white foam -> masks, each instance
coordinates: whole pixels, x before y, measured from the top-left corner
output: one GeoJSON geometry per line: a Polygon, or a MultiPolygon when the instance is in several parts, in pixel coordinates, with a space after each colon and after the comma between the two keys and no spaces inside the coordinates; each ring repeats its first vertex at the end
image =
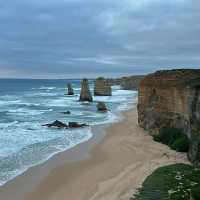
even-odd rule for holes
{"type": "MultiPolygon", "coordinates": [[[[63,91],[65,88],[48,87],[42,86],[39,90],[31,92],[25,92],[20,96],[15,97],[10,95],[8,100],[1,98],[0,103],[0,108],[4,108],[7,111],[5,115],[13,120],[12,122],[4,123],[0,123],[0,157],[12,156],[12,154],[19,153],[25,148],[24,152],[27,147],[32,148],[29,146],[41,143],[47,146],[43,149],[53,148],[53,154],[52,152],[47,155],[42,155],[43,151],[37,152],[45,158],[35,161],[35,160],[28,164],[22,166],[18,169],[8,172],[4,180],[0,181],[2,184],[25,171],[30,167],[43,162],[59,152],[69,149],[82,142],[89,140],[93,136],[90,128],[71,130],[67,130],[49,129],[40,125],[44,122],[54,121],[54,118],[65,122],[67,120],[76,120],[81,123],[88,123],[92,125],[112,123],[121,120],[119,113],[120,111],[128,109],[133,106],[138,92],[119,90],[119,86],[113,88],[113,96],[109,97],[94,97],[94,101],[105,101],[108,105],[115,106],[114,111],[103,113],[94,111],[96,103],[78,102],[78,97],[76,96],[71,97],[65,96],[63,91]],[[60,110],[69,109],[73,114],[64,116],[60,114],[60,110]],[[53,144],[49,146],[45,143],[52,140],[55,141],[59,140],[60,142],[53,144]],[[55,107],[54,112],[58,109],[58,113],[48,111],[52,111],[51,107],[55,107]],[[37,106],[44,106],[44,109],[38,109],[37,106]],[[28,108],[35,105],[36,109],[28,108]],[[21,122],[21,120],[26,120],[28,121],[21,122]],[[20,106],[16,108],[17,104],[20,106]]],[[[22,153],[21,158],[26,158],[26,154],[22,153]]],[[[74,90],[78,92],[81,88],[74,88],[74,90]]]]}
{"type": "MultiPolygon", "coordinates": [[[[56,146],[57,151],[55,151],[49,155],[45,157],[41,160],[31,164],[27,165],[25,165],[19,169],[14,170],[7,172],[6,173],[6,178],[5,176],[3,180],[0,180],[0,185],[3,185],[17,176],[18,176],[28,170],[29,168],[40,164],[43,163],[48,160],[55,155],[59,153],[72,148],[79,144],[87,141],[92,137],[92,133],[90,128],[86,128],[82,129],[78,129],[75,131],[81,133],[80,137],[78,139],[74,140],[71,139],[71,141],[67,146],[63,147],[63,145],[58,145],[56,146]]],[[[71,135],[73,138],[74,132],[72,130],[71,135]]],[[[69,132],[70,134],[70,131],[69,132]]]]}
{"type": "Polygon", "coordinates": [[[8,114],[21,115],[40,115],[46,112],[51,111],[52,111],[52,109],[44,110],[36,110],[24,108],[16,108],[18,109],[14,108],[16,109],[10,109],[8,110],[8,114]]]}

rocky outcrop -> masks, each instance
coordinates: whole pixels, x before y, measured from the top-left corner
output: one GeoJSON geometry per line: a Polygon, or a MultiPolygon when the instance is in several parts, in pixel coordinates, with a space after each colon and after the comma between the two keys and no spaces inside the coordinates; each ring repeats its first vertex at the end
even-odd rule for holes
{"type": "Polygon", "coordinates": [[[43,126],[47,126],[49,128],[68,128],[68,125],[60,121],[57,120],[52,123],[43,125],[43,126]]]}
{"type": "Polygon", "coordinates": [[[122,89],[127,90],[137,90],[140,82],[144,77],[145,76],[131,76],[129,77],[123,77],[121,80],[121,81],[120,85],[122,89]]]}
{"type": "Polygon", "coordinates": [[[93,100],[89,87],[89,84],[87,79],[83,79],[81,85],[81,92],[79,100],[82,101],[87,101],[92,102],[93,100]]]}
{"type": "Polygon", "coordinates": [[[139,125],[145,129],[150,131],[151,134],[158,134],[160,129],[164,127],[172,127],[182,129],[184,133],[188,136],[191,142],[190,149],[188,154],[191,161],[196,162],[200,162],[200,70],[181,69],[179,70],[169,70],[159,71],[153,74],[146,76],[140,83],[138,93],[138,121],[139,125]]]}
{"type": "Polygon", "coordinates": [[[43,126],[47,126],[49,128],[61,128],[59,129],[63,128],[61,129],[66,128],[64,129],[71,128],[82,128],[88,126],[87,124],[83,124],[75,122],[70,122],[67,124],[57,120],[52,123],[48,124],[44,124],[43,126]]]}
{"type": "Polygon", "coordinates": [[[74,93],[71,83],[69,83],[67,84],[68,92],[67,94],[70,95],[74,95],[74,93]]]}
{"type": "Polygon", "coordinates": [[[105,103],[103,102],[98,102],[97,105],[97,110],[102,112],[106,112],[108,110],[105,103]]]}
{"type": "Polygon", "coordinates": [[[69,128],[82,128],[87,126],[89,125],[84,124],[86,123],[80,124],[76,122],[69,122],[68,124],[69,128]]]}
{"type": "Polygon", "coordinates": [[[95,96],[111,96],[112,94],[112,90],[111,86],[108,81],[108,80],[102,77],[100,77],[95,80],[94,93],[95,96]]]}

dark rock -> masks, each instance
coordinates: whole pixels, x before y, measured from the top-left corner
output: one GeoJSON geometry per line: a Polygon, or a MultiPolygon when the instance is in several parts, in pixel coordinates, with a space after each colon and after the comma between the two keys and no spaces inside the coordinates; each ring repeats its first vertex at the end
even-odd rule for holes
{"type": "Polygon", "coordinates": [[[44,126],[46,126],[50,128],[54,127],[57,128],[68,128],[68,125],[60,121],[57,120],[52,123],[43,125],[44,126]]]}
{"type": "Polygon", "coordinates": [[[68,92],[67,94],[70,95],[74,95],[74,93],[71,83],[69,83],[67,84],[68,92]]]}
{"type": "Polygon", "coordinates": [[[95,80],[94,93],[95,96],[111,96],[112,94],[112,90],[111,85],[108,80],[102,77],[100,77],[95,80]]]}
{"type": "Polygon", "coordinates": [[[83,101],[87,101],[92,102],[93,100],[89,87],[89,84],[87,79],[83,79],[81,85],[81,90],[80,99],[78,100],[83,101]]]}
{"type": "Polygon", "coordinates": [[[69,128],[82,128],[88,126],[87,124],[80,124],[76,122],[69,122],[68,124],[69,128]]]}
{"type": "Polygon", "coordinates": [[[62,112],[63,114],[67,114],[68,115],[72,113],[69,111],[65,111],[67,112],[62,112]]]}
{"type": "Polygon", "coordinates": [[[105,103],[103,102],[98,102],[97,105],[97,110],[99,111],[106,112],[108,110],[105,103]]]}

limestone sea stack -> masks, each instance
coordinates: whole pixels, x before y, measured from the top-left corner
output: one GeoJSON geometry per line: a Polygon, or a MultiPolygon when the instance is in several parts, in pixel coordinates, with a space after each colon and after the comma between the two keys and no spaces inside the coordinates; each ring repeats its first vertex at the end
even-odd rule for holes
{"type": "Polygon", "coordinates": [[[82,101],[87,101],[92,102],[93,100],[89,87],[89,84],[87,79],[83,79],[81,85],[81,92],[79,100],[82,101]]]}
{"type": "Polygon", "coordinates": [[[68,92],[67,94],[70,95],[74,95],[74,93],[71,83],[69,83],[67,84],[68,92]]]}
{"type": "Polygon", "coordinates": [[[190,140],[190,149],[188,155],[191,161],[194,162],[200,163],[200,70],[182,69],[178,70],[170,70],[158,71],[145,77],[140,83],[138,93],[138,121],[140,126],[147,130],[152,134],[158,134],[161,129],[166,127],[182,129],[183,133],[187,135],[190,140]]]}
{"type": "Polygon", "coordinates": [[[112,91],[111,84],[108,83],[110,82],[106,79],[102,77],[100,77],[95,80],[94,93],[95,96],[110,96],[112,95],[112,91]]]}

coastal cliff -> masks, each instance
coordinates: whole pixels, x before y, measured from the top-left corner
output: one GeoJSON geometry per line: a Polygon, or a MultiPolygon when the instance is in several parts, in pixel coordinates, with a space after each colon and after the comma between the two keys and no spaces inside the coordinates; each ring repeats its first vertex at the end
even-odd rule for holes
{"type": "Polygon", "coordinates": [[[134,90],[138,89],[139,84],[140,82],[144,77],[145,76],[141,76],[137,75],[139,76],[135,76],[123,77],[121,80],[121,81],[120,85],[122,89],[127,90],[134,90]]]}
{"type": "Polygon", "coordinates": [[[188,153],[189,159],[193,162],[200,162],[200,70],[180,69],[178,70],[170,70],[158,71],[152,74],[146,76],[140,83],[138,93],[138,122],[141,127],[149,131],[153,135],[159,134],[159,131],[163,128],[168,127],[181,129],[188,137],[190,140],[190,149],[188,153]]]}
{"type": "Polygon", "coordinates": [[[126,90],[137,90],[140,82],[144,77],[143,75],[135,75],[133,76],[125,76],[121,78],[111,79],[106,79],[108,83],[112,86],[113,85],[120,85],[121,89],[126,90]]]}

